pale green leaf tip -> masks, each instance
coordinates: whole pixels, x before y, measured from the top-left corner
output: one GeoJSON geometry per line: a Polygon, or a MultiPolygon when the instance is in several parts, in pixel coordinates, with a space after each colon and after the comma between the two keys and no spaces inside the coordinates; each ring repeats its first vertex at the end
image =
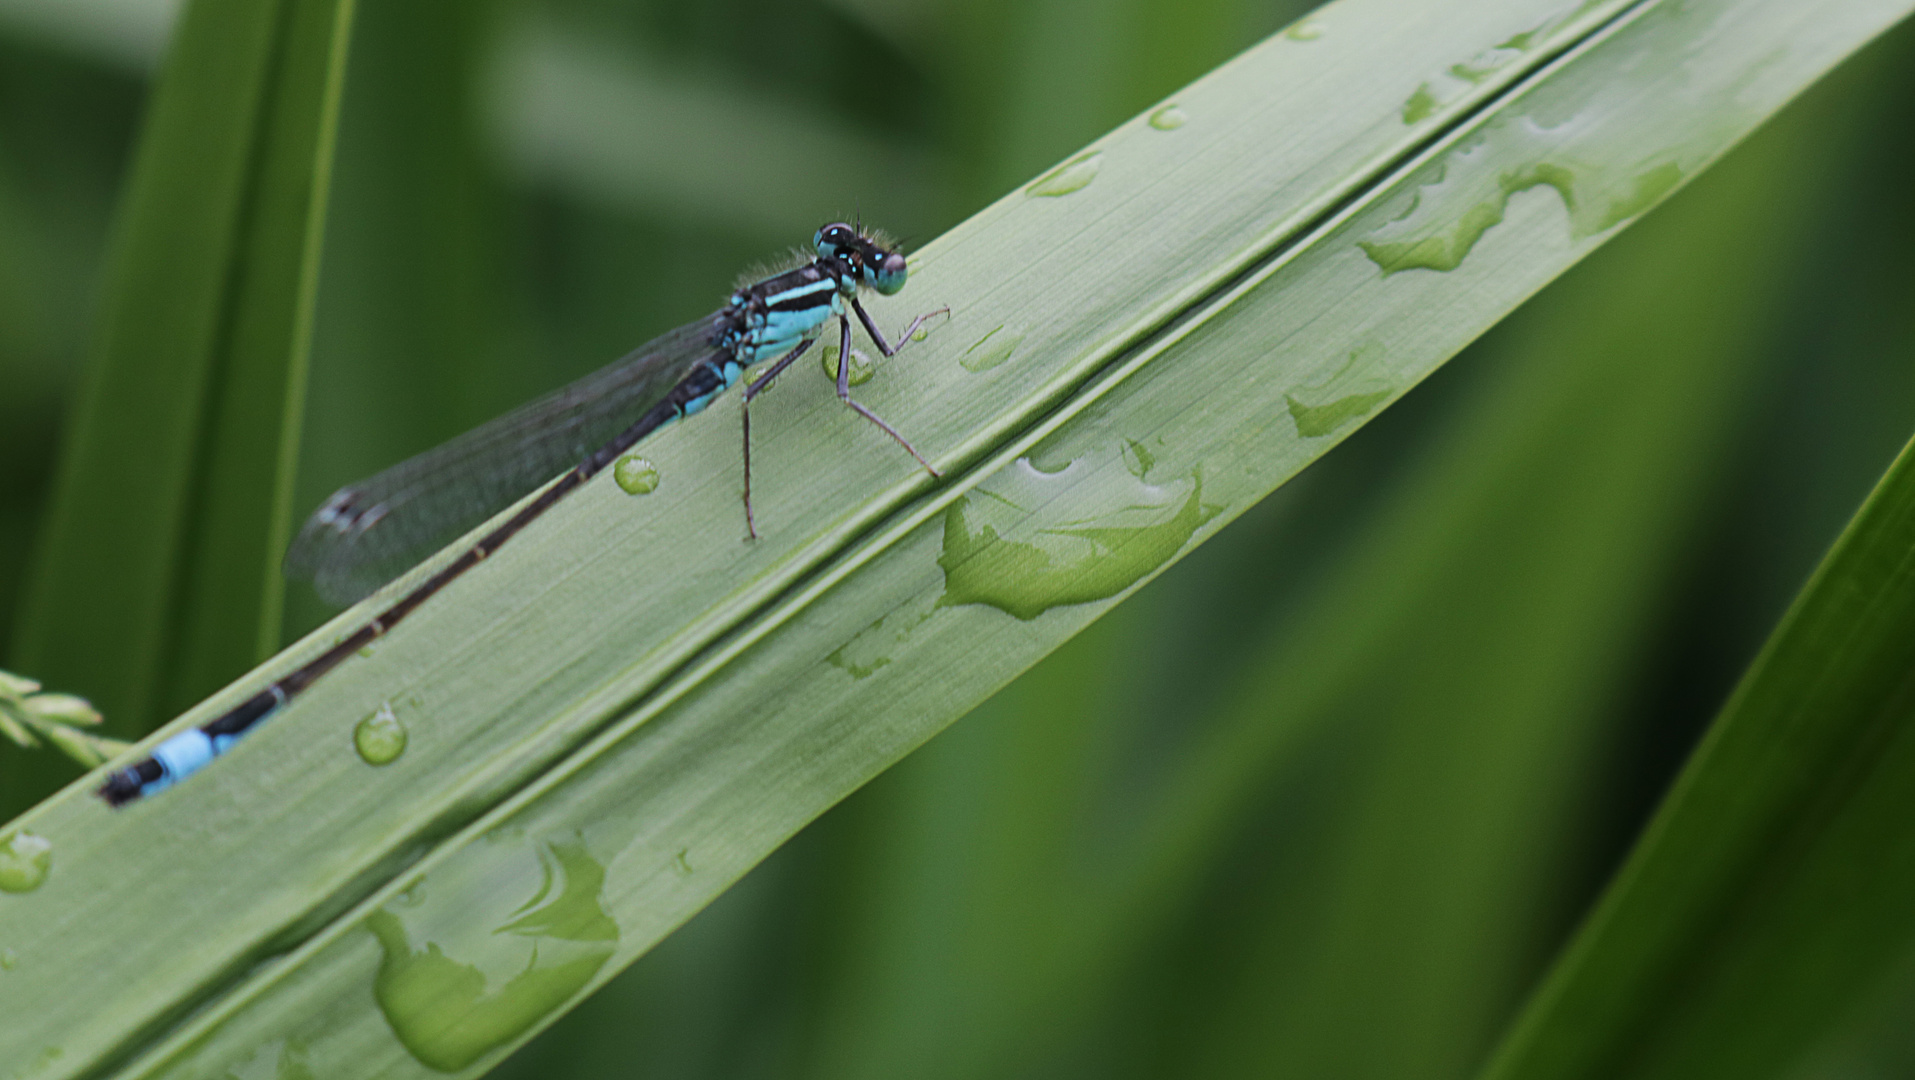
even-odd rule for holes
{"type": "Polygon", "coordinates": [[[0,696],[19,698],[40,690],[41,683],[0,669],[0,696]]]}

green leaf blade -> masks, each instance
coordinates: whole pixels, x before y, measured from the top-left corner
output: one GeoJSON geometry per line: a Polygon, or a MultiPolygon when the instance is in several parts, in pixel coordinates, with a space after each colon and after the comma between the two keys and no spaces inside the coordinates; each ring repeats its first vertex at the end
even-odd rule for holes
{"type": "Polygon", "coordinates": [[[1907,993],[1906,955],[1915,937],[1915,876],[1908,863],[1915,744],[1909,737],[1915,622],[1915,451],[1913,445],[1894,463],[1747,673],[1626,865],[1485,1073],[1490,1077],[1649,1076],[1744,1076],[1784,1066],[1814,1069],[1827,1037],[1880,993],[1907,993]]]}

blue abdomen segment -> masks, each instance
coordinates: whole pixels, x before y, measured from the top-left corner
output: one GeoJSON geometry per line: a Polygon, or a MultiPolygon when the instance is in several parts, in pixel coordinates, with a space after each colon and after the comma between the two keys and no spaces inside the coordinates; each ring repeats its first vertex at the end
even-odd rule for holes
{"type": "Polygon", "coordinates": [[[159,766],[160,772],[158,778],[146,781],[140,788],[140,796],[146,796],[167,788],[191,775],[231,748],[239,737],[232,735],[209,735],[203,730],[195,728],[169,738],[156,747],[150,759],[159,766]]]}
{"type": "Polygon", "coordinates": [[[207,725],[175,735],[161,742],[151,755],[129,766],[109,772],[97,793],[110,804],[117,807],[180,782],[225,752],[255,725],[285,705],[289,695],[284,683],[275,683],[207,725]]]}

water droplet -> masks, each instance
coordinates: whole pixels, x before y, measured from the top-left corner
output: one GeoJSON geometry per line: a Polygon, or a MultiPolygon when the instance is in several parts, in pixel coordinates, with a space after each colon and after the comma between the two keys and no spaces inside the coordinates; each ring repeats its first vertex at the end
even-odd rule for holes
{"type": "MultiPolygon", "coordinates": [[[[856,386],[864,384],[872,378],[875,370],[870,358],[859,349],[854,347],[851,351],[851,367],[848,378],[849,385],[856,386]]],[[[822,350],[821,363],[827,378],[835,383],[838,375],[838,358],[839,348],[835,346],[827,346],[822,350]]],[[[925,333],[921,327],[917,334],[925,333]]]]}
{"type": "Polygon", "coordinates": [[[1480,85],[1499,70],[1519,58],[1534,45],[1543,28],[1522,32],[1481,52],[1467,61],[1451,65],[1448,72],[1452,77],[1472,85],[1480,85]]]}
{"type": "Polygon", "coordinates": [[[309,1048],[304,1040],[294,1037],[268,1040],[254,1046],[244,1057],[232,1058],[222,1055],[223,1071],[215,1067],[189,1068],[179,1070],[187,1075],[218,1076],[223,1080],[315,1080],[317,1074],[309,1057],[309,1048]]]}
{"type": "Polygon", "coordinates": [[[11,971],[18,965],[18,955],[11,949],[0,950],[0,970],[4,970],[11,971]]]}
{"type": "Polygon", "coordinates": [[[1323,405],[1307,405],[1293,396],[1285,395],[1289,410],[1296,424],[1299,436],[1309,438],[1327,436],[1349,423],[1364,416],[1389,399],[1392,392],[1385,390],[1369,393],[1343,396],[1323,405]]]}
{"type": "Polygon", "coordinates": [[[354,743],[359,756],[368,763],[376,766],[388,764],[400,757],[406,748],[408,740],[408,732],[389,703],[382,705],[374,712],[360,721],[354,728],[354,743]]]}
{"type": "Polygon", "coordinates": [[[1406,125],[1413,125],[1427,118],[1435,113],[1439,105],[1428,83],[1422,83],[1405,102],[1401,111],[1402,122],[1406,125]]]}
{"type": "Polygon", "coordinates": [[[684,876],[689,876],[695,871],[688,858],[689,854],[689,848],[682,848],[675,854],[674,863],[675,869],[684,876]]]}
{"type": "Polygon", "coordinates": [[[605,871],[579,838],[530,841],[507,832],[497,832],[430,871],[433,888],[413,906],[388,903],[364,921],[384,953],[373,983],[374,998],[402,1044],[425,1066],[441,1072],[459,1072],[497,1048],[508,1044],[581,992],[613,955],[620,933],[600,903],[605,871]]]}
{"type": "Polygon", "coordinates": [[[36,889],[45,881],[51,868],[53,848],[51,841],[37,835],[25,832],[15,832],[0,840],[0,892],[23,893],[36,889]]]}
{"type": "Polygon", "coordinates": [[[1284,32],[1287,38],[1297,41],[1313,41],[1319,39],[1323,33],[1322,27],[1311,18],[1306,17],[1291,24],[1284,32]]]}
{"type": "Polygon", "coordinates": [[[1155,457],[1142,442],[1132,439],[1125,439],[1121,454],[1126,468],[1135,478],[1143,479],[1155,463],[1155,457]]]}
{"type": "Polygon", "coordinates": [[[1156,129],[1166,131],[1174,130],[1185,125],[1188,120],[1187,114],[1174,104],[1164,106],[1151,114],[1148,120],[1149,125],[1156,129]]]}
{"type": "Polygon", "coordinates": [[[828,663],[852,676],[853,680],[860,680],[868,677],[892,662],[889,656],[879,655],[860,659],[854,656],[847,644],[826,657],[828,663]]]}
{"type": "Polygon", "coordinates": [[[1026,335],[1021,331],[1007,331],[1003,324],[995,327],[965,351],[960,358],[960,366],[973,373],[979,373],[996,367],[1009,360],[1026,335]]]}
{"type": "Polygon", "coordinates": [[[927,326],[921,326],[910,334],[910,340],[914,342],[921,342],[927,339],[929,335],[929,330],[927,326]]]}
{"type": "Polygon", "coordinates": [[[1388,275],[1412,269],[1454,271],[1486,233],[1504,220],[1512,197],[1539,188],[1553,188],[1568,214],[1570,237],[1580,239],[1602,233],[1645,212],[1681,184],[1687,173],[1677,161],[1632,159],[1621,153],[1613,164],[1571,156],[1592,122],[1574,117],[1547,126],[1528,116],[1512,115],[1495,120],[1432,165],[1412,193],[1403,212],[1359,242],[1359,247],[1388,275]]]}
{"type": "Polygon", "coordinates": [[[373,656],[376,650],[375,643],[369,643],[357,650],[357,656],[364,658],[369,658],[373,656]]]}
{"type": "Polygon", "coordinates": [[[855,681],[866,678],[892,663],[891,654],[908,643],[914,631],[933,616],[933,602],[922,602],[894,609],[871,623],[826,658],[827,663],[851,676],[855,681]]]}
{"type": "Polygon", "coordinates": [[[643,495],[651,493],[658,487],[660,480],[659,472],[653,464],[643,457],[635,454],[628,454],[619,458],[614,467],[614,479],[620,488],[630,495],[643,495]]]}
{"type": "Polygon", "coordinates": [[[1591,221],[1579,224],[1578,235],[1595,235],[1647,211],[1680,184],[1684,175],[1683,171],[1675,162],[1664,162],[1647,168],[1633,177],[1629,190],[1620,197],[1606,201],[1600,214],[1594,215],[1591,221]]]}
{"type": "Polygon", "coordinates": [[[1101,164],[1101,153],[1093,151],[1082,155],[1062,165],[1032,183],[1026,188],[1027,195],[1041,197],[1057,197],[1067,195],[1083,189],[1095,179],[1101,164]]]}
{"type": "Polygon", "coordinates": [[[1573,172],[1561,165],[1542,160],[1512,168],[1502,164],[1509,160],[1506,132],[1495,123],[1439,161],[1430,172],[1431,178],[1418,186],[1407,210],[1357,245],[1387,276],[1407,270],[1424,269],[1446,272],[1456,269],[1488,230],[1504,220],[1510,196],[1543,185],[1553,186],[1573,213],[1576,203],[1573,172]]]}
{"type": "Polygon", "coordinates": [[[1446,272],[1456,269],[1486,231],[1503,220],[1506,203],[1503,199],[1488,203],[1474,205],[1446,226],[1414,239],[1402,241],[1362,240],[1358,245],[1386,276],[1411,269],[1427,269],[1446,272]]]}
{"type": "Polygon", "coordinates": [[[1376,375],[1384,370],[1385,348],[1381,342],[1371,340],[1356,347],[1333,373],[1315,383],[1296,387],[1286,394],[1288,408],[1301,438],[1314,438],[1327,436],[1370,413],[1394,396],[1394,389],[1376,375]]]}
{"type": "Polygon", "coordinates": [[[1514,34],[1501,42],[1486,48],[1467,60],[1449,65],[1429,81],[1422,83],[1404,104],[1401,115],[1404,124],[1415,124],[1434,114],[1439,107],[1459,98],[1472,88],[1481,85],[1547,39],[1551,33],[1568,19],[1576,17],[1581,11],[1557,12],[1537,26],[1514,34]]]}
{"type": "Polygon", "coordinates": [[[1114,447],[1075,459],[1057,472],[1043,472],[1026,457],[952,505],[945,515],[943,549],[938,561],[945,574],[945,590],[937,605],[987,604],[1022,620],[1031,620],[1053,607],[1091,602],[1115,596],[1173,557],[1218,509],[1201,501],[1201,477],[1196,473],[1162,484],[1146,483],[1132,471],[1142,463],[1130,447],[1114,447]]]}

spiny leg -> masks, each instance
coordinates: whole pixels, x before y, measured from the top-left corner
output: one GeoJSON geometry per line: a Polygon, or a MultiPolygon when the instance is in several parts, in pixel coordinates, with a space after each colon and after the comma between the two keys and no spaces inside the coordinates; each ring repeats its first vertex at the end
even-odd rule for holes
{"type": "MultiPolygon", "coordinates": [[[[837,395],[841,401],[867,419],[891,437],[923,466],[932,477],[941,477],[941,473],[926,460],[904,437],[873,412],[850,396],[849,380],[852,333],[849,319],[840,315],[841,330],[840,355],[836,384],[837,395]]],[[[874,340],[888,357],[897,352],[875,334],[875,329],[853,299],[853,305],[865,322],[868,330],[874,330],[874,340]]]]}
{"type": "Polygon", "coordinates": [[[855,296],[850,298],[850,304],[865,329],[885,357],[892,357],[902,350],[912,339],[912,335],[924,324],[933,317],[950,314],[950,307],[944,307],[919,315],[901,334],[899,344],[893,347],[886,339],[855,296]]]}
{"type": "Polygon", "coordinates": [[[814,339],[804,337],[796,347],[781,358],[762,376],[747,383],[742,394],[741,411],[743,432],[744,502],[749,539],[757,539],[751,496],[749,402],[779,374],[809,349],[814,339]]]}

